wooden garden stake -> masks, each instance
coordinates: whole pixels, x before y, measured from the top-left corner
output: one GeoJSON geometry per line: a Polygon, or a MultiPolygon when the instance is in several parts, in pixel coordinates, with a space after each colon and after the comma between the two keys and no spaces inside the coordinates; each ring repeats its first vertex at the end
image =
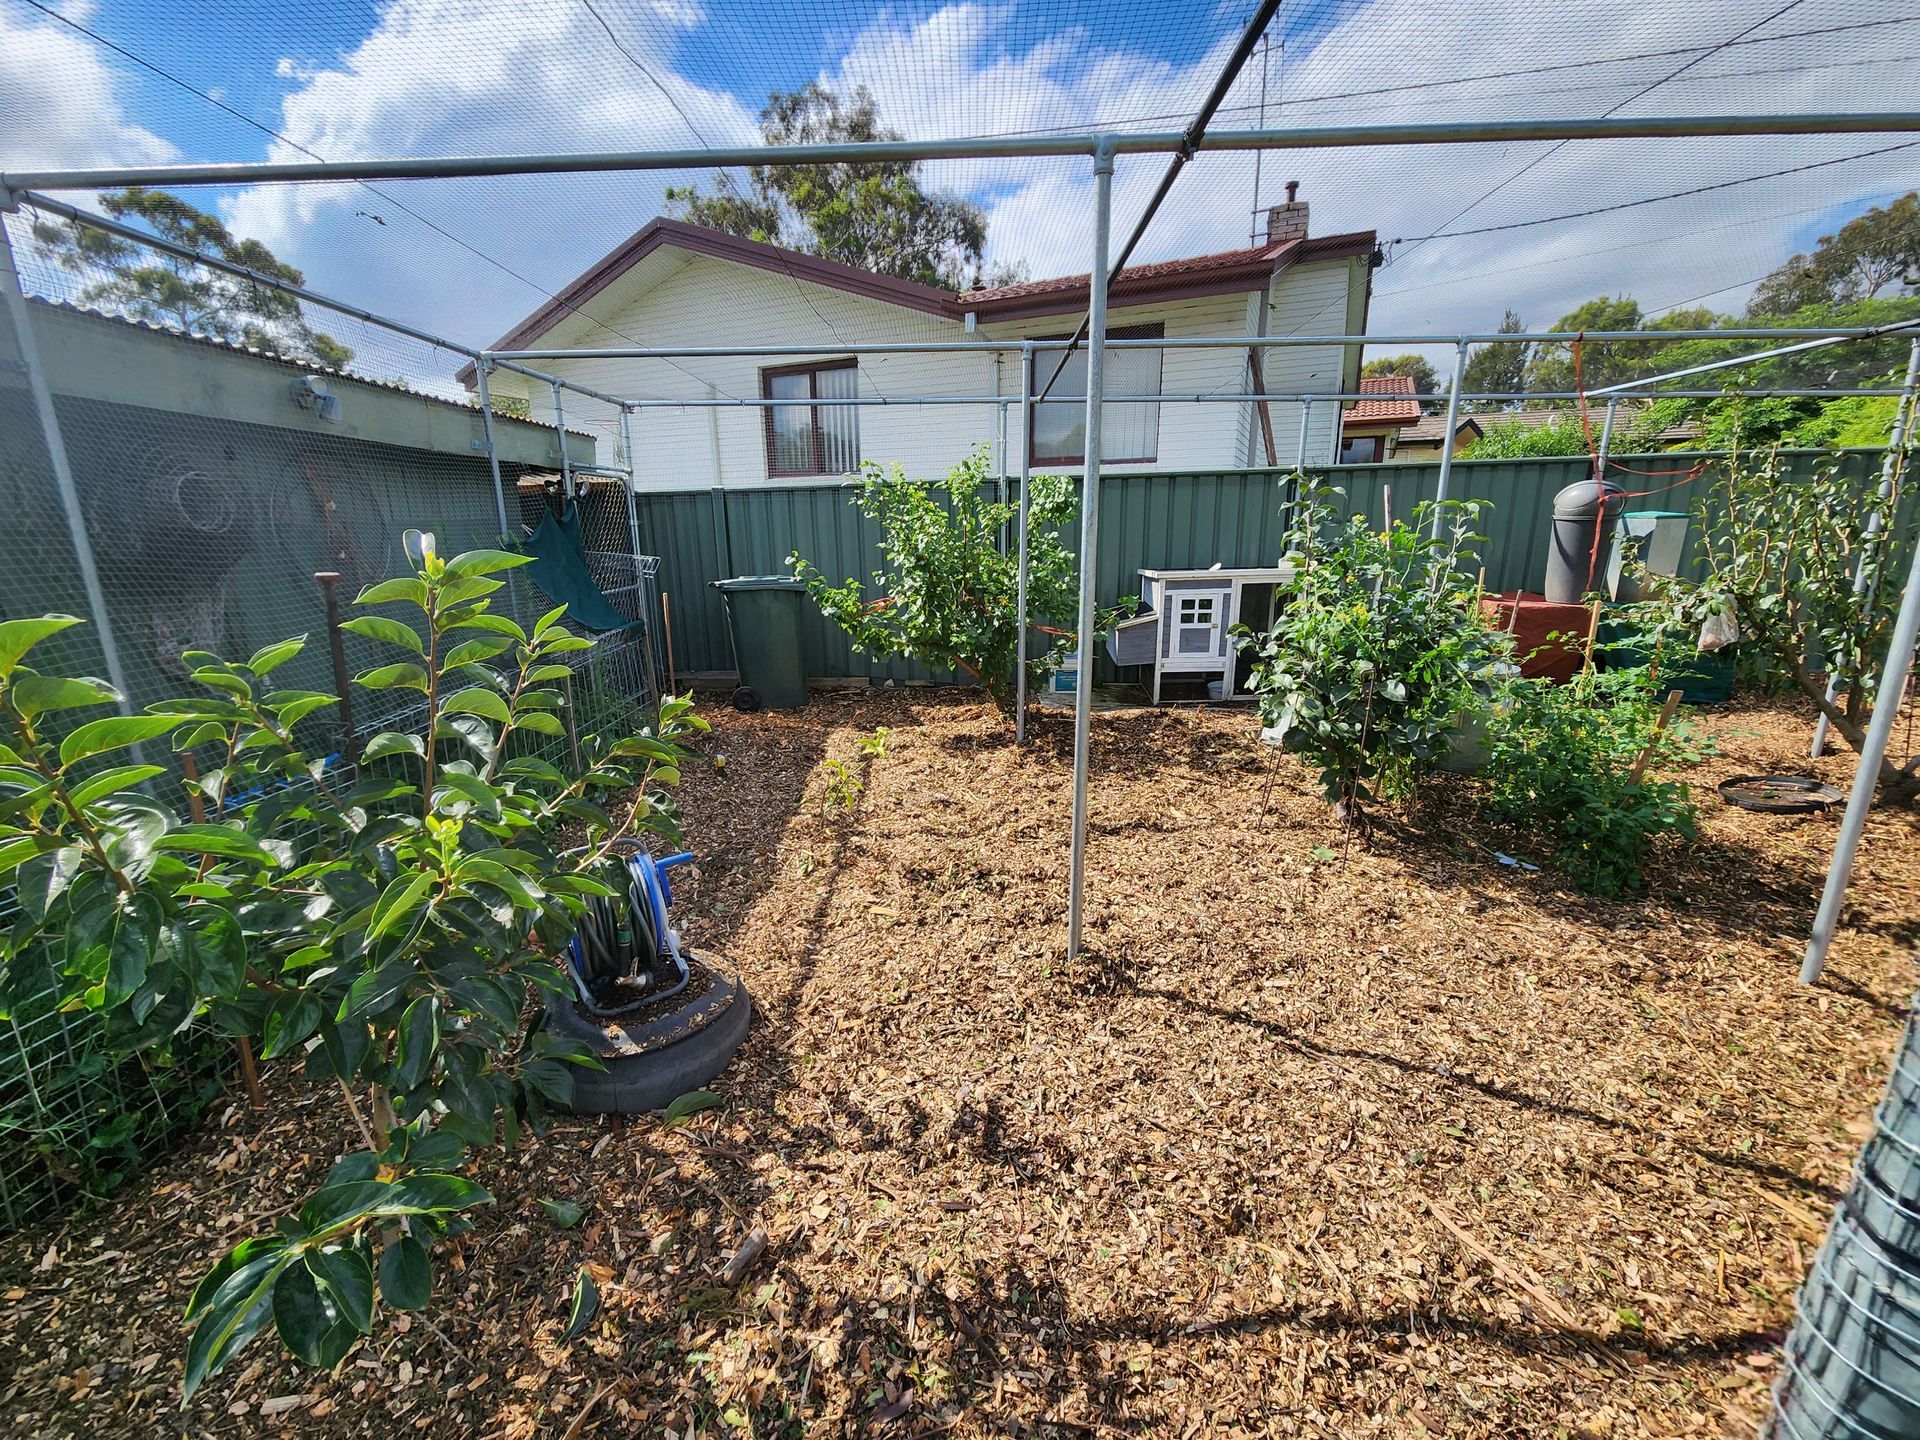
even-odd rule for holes
{"type": "Polygon", "coordinates": [[[1592,602],[1582,671],[1583,677],[1591,674],[1594,667],[1594,655],[1602,602],[1599,597],[1592,602]]]}
{"type": "Polygon", "coordinates": [[[668,693],[673,694],[677,692],[674,655],[671,628],[670,595],[663,591],[661,595],[661,602],[663,626],[663,636],[665,644],[668,676],[668,693]]]}
{"type": "Polygon", "coordinates": [[[1682,690],[1674,689],[1669,691],[1652,729],[1649,739],[1635,760],[1629,774],[1629,785],[1639,784],[1662,734],[1674,715],[1682,698],[1682,690]]]}
{"type": "MultiPolygon", "coordinates": [[[[250,1108],[260,1109],[265,1103],[257,1066],[250,1042],[247,1036],[238,1036],[235,1041],[243,1084],[250,1108]]],[[[200,777],[196,761],[191,751],[182,751],[180,760],[190,815],[195,824],[204,824],[206,819],[204,799],[199,787],[200,777]]]]}

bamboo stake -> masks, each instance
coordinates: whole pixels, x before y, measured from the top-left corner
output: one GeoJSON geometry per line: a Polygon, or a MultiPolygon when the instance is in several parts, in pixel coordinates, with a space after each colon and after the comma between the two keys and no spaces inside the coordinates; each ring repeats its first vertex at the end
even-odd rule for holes
{"type": "Polygon", "coordinates": [[[1672,719],[1682,698],[1682,691],[1676,688],[1668,692],[1648,740],[1634,762],[1629,773],[1629,785],[1638,785],[1642,778],[1662,734],[1672,719]]]}
{"type": "MultiPolygon", "coordinates": [[[[243,1035],[236,1037],[235,1044],[243,1085],[250,1108],[258,1109],[264,1106],[264,1096],[255,1059],[249,1038],[243,1035]]],[[[191,751],[182,751],[180,760],[190,815],[195,824],[204,824],[206,819],[204,799],[199,787],[200,776],[196,761],[191,751]]]]}
{"type": "Polygon", "coordinates": [[[1591,606],[1582,671],[1583,678],[1590,675],[1594,667],[1594,654],[1602,604],[1601,598],[1596,597],[1591,606]]]}
{"type": "Polygon", "coordinates": [[[670,595],[663,591],[661,597],[663,636],[665,644],[668,675],[668,695],[677,693],[677,688],[671,626],[670,595]]]}

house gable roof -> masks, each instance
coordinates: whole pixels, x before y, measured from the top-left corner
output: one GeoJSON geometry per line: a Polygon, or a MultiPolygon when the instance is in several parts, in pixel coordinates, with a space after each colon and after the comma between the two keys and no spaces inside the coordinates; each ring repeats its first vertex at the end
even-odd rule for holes
{"type": "MultiPolygon", "coordinates": [[[[524,348],[585,307],[648,255],[667,247],[749,266],[953,321],[974,315],[984,320],[1003,320],[1083,310],[1090,292],[1087,274],[955,294],[951,292],[677,220],[657,217],[590,267],[494,343],[495,351],[524,348]]],[[[1129,267],[1112,289],[1112,304],[1129,306],[1256,289],[1280,266],[1372,254],[1376,247],[1375,232],[1368,230],[1129,267]]],[[[476,380],[473,364],[458,371],[459,381],[472,387],[476,380]]]]}

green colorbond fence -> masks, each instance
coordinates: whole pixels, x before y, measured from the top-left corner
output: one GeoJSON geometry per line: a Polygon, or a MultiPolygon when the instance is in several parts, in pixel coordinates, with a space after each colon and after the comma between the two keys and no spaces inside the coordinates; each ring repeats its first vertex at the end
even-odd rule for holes
{"type": "MultiPolygon", "coordinates": [[[[787,572],[786,556],[797,551],[829,576],[867,578],[879,564],[878,531],[851,504],[855,486],[840,484],[648,493],[638,497],[642,550],[662,556],[660,587],[671,595],[675,659],[679,672],[732,672],[734,663],[720,598],[709,582],[735,575],[787,572]]],[[[1122,471],[1102,475],[1097,591],[1102,603],[1138,591],[1138,569],[1267,565],[1279,556],[1291,470],[1237,469],[1192,473],[1122,471]]],[[[1538,589],[1544,576],[1553,494],[1589,474],[1589,461],[1576,457],[1455,462],[1450,483],[1451,498],[1486,500],[1483,553],[1489,590],[1538,589]]],[[[1314,470],[1312,480],[1344,489],[1351,512],[1405,518],[1415,504],[1435,497],[1438,464],[1381,464],[1314,470]]],[[[841,632],[810,607],[805,632],[808,674],[818,677],[866,677],[875,682],[941,679],[917,665],[855,655],[841,632]]],[[[1722,454],[1669,453],[1615,458],[1633,470],[1682,473],[1615,476],[1633,490],[1654,492],[1631,500],[1629,508],[1691,510],[1708,478],[1687,483],[1683,474],[1698,461],[1725,463],[1722,454]]],[[[1879,473],[1882,451],[1861,449],[1839,452],[1839,464],[1864,483],[1879,473]]],[[[1788,476],[1807,476],[1834,452],[1784,452],[1788,476]]],[[[1903,496],[1902,519],[1912,519],[1911,494],[1903,496]]]]}

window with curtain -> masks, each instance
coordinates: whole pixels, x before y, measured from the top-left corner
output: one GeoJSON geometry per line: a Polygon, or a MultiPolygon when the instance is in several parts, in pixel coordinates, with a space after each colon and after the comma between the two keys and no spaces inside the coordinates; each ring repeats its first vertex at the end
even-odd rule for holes
{"type": "MultiPolygon", "coordinates": [[[[1052,385],[1047,402],[1032,406],[1031,454],[1033,463],[1080,464],[1085,460],[1085,400],[1087,388],[1087,358],[1084,347],[1076,350],[1052,385]]],[[[1107,404],[1102,415],[1101,463],[1147,463],[1157,459],[1158,403],[1107,404]]],[[[1109,395],[1156,395],[1161,393],[1163,350],[1156,348],[1107,350],[1102,392],[1109,395]]],[[[1060,351],[1036,351],[1034,367],[1036,390],[1044,388],[1060,362],[1060,351]]],[[[1164,339],[1164,324],[1111,328],[1110,339],[1164,339]]]]}
{"type": "Polygon", "coordinates": [[[761,372],[763,398],[787,403],[765,406],[765,439],[768,476],[804,476],[844,474],[859,468],[858,406],[817,404],[822,399],[848,400],[858,395],[858,361],[849,359],[766,369],[761,372]]]}

